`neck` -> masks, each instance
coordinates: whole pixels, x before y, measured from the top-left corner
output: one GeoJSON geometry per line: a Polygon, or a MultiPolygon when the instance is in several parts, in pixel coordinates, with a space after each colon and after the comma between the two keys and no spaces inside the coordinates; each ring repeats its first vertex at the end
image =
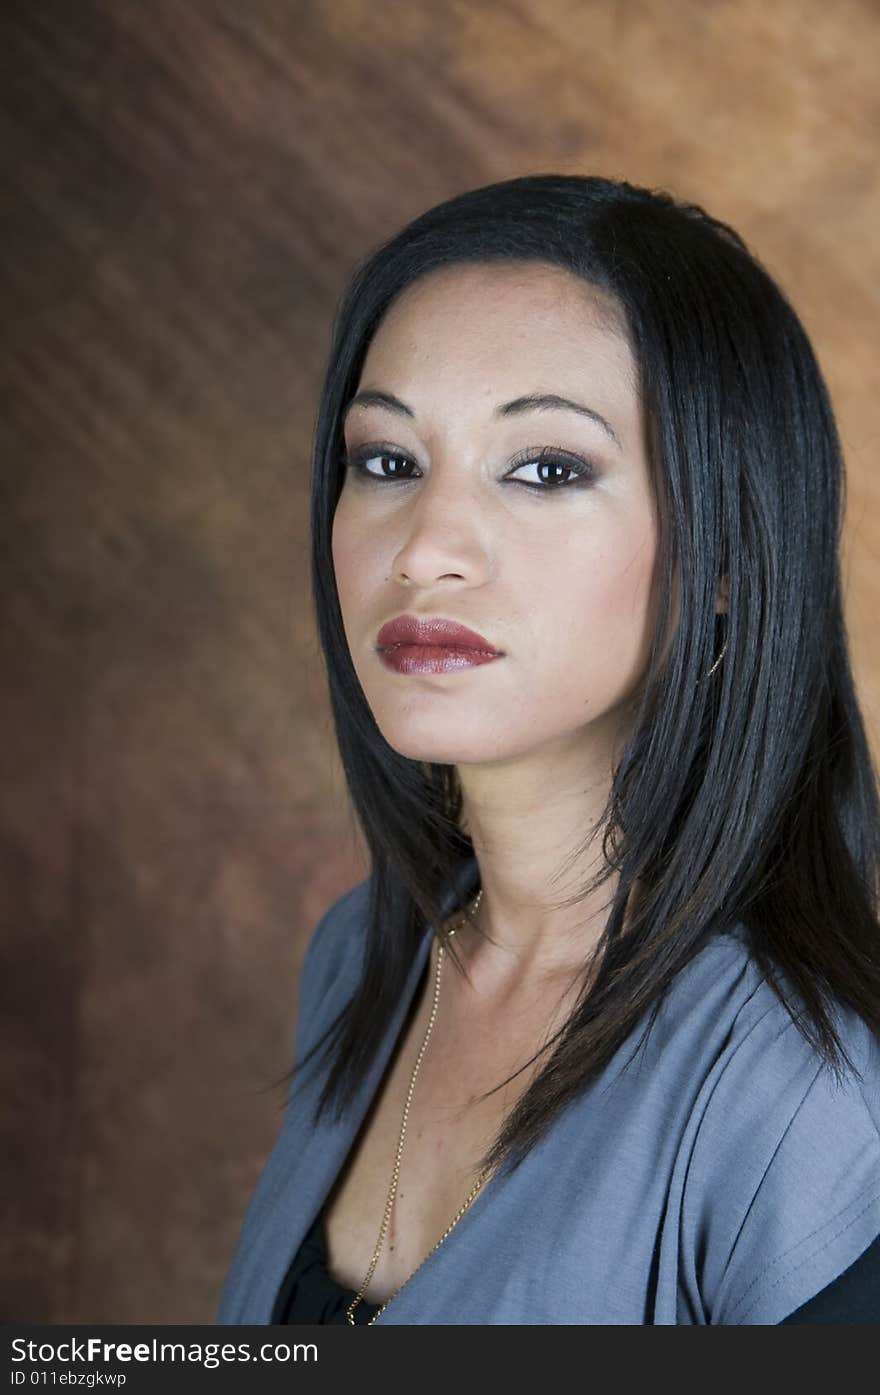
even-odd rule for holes
{"type": "Polygon", "coordinates": [[[463,798],[461,824],[472,840],[483,892],[476,921],[480,933],[466,924],[457,932],[456,945],[471,975],[482,983],[485,991],[509,991],[519,984],[556,981],[584,969],[597,946],[619,878],[616,872],[581,900],[566,906],[602,869],[601,834],[594,831],[610,790],[611,771],[607,759],[575,766],[569,750],[558,757],[510,767],[459,767],[463,798]]]}

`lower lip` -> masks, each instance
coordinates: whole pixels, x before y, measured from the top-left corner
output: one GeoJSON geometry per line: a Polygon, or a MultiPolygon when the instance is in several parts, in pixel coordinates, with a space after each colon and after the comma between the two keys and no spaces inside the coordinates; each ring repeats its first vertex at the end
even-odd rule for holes
{"type": "Polygon", "coordinates": [[[402,644],[377,651],[384,665],[395,672],[407,674],[435,674],[470,668],[490,663],[502,656],[498,652],[440,646],[402,644]]]}

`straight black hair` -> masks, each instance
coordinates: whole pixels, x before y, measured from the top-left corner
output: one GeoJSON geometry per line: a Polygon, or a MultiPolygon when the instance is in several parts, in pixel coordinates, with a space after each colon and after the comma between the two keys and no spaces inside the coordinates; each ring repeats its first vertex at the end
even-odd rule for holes
{"type": "Polygon", "coordinates": [[[781,289],[733,228],[669,194],[599,177],[545,174],[517,178],[469,191],[428,210],[374,251],[356,270],[337,310],[315,434],[312,497],[312,582],[336,735],[350,795],[371,856],[368,920],[361,980],[351,1000],[292,1074],[318,1051],[329,1068],[315,1111],[342,1114],[370,1069],[428,925],[461,969],[442,921],[474,847],[460,825],[461,793],[455,767],[406,759],[383,739],[357,679],[345,637],[332,564],[331,526],[344,479],[342,421],[374,332],[394,300],[422,275],[458,264],[527,261],[563,268],[610,295],[619,310],[640,374],[639,390],[652,434],[662,576],[649,663],[602,816],[584,835],[584,850],[601,831],[604,866],[583,890],[584,897],[619,872],[588,990],[589,964],[577,1007],[547,1047],[551,1054],[504,1124],[481,1166],[514,1168],[644,1019],[649,1031],[671,982],[711,936],[741,923],[757,963],[794,1022],[838,1076],[849,1061],[833,1021],[836,1003],[849,1007],[880,1035],[880,964],[878,926],[880,806],[876,776],[851,675],[838,561],[844,484],[841,449],[826,385],[804,329],[781,289]],[[674,588],[681,608],[671,643],[666,643],[674,588]],[[728,611],[715,614],[720,578],[727,577],[728,611]]]}

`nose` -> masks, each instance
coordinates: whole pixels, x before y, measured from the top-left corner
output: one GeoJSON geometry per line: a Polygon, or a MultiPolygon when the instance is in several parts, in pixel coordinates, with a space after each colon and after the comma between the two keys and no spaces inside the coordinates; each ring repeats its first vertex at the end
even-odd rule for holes
{"type": "Polygon", "coordinates": [[[413,501],[410,508],[401,510],[397,517],[403,532],[391,562],[391,577],[405,585],[430,588],[440,580],[457,580],[473,585],[481,585],[490,576],[490,564],[480,520],[479,507],[473,493],[449,479],[444,487],[440,485],[439,473],[435,472],[413,501]]]}

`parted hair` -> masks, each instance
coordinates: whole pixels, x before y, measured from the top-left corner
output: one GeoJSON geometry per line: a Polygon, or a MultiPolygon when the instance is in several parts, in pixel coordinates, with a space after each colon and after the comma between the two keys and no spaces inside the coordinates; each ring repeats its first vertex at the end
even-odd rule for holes
{"type": "MultiPolygon", "coordinates": [[[[844,489],[841,447],[826,384],[805,330],[782,289],[732,227],[668,193],[600,177],[541,173],[467,191],[422,213],[358,264],[338,304],[314,437],[311,507],[312,585],[336,737],[350,797],[371,858],[361,981],[346,1007],[293,1069],[292,1078],[317,1053],[327,1073],[314,1114],[345,1109],[364,1079],[386,1032],[427,927],[432,926],[460,969],[443,911],[474,848],[461,823],[461,792],[454,766],[409,760],[383,739],[355,673],[346,640],[332,565],[331,526],[344,479],[342,421],[373,335],[394,300],[424,274],[458,264],[531,261],[563,268],[613,297],[630,343],[650,434],[660,542],[655,629],[646,670],[603,813],[583,834],[584,851],[601,838],[602,868],[567,905],[619,875],[577,1005],[542,1052],[546,1058],[481,1161],[485,1167],[515,1166],[641,1024],[648,1033],[671,982],[711,936],[741,924],[754,959],[797,1025],[836,1075],[851,1067],[834,1022],[834,1004],[845,1004],[880,1034],[880,926],[878,920],[880,813],[877,778],[852,677],[842,600],[839,555],[844,489]],[[727,612],[714,610],[721,577],[727,580],[727,612]],[[670,644],[668,636],[674,585],[680,609],[670,644]]],[[[477,883],[456,904],[463,911],[477,883]]]]}

